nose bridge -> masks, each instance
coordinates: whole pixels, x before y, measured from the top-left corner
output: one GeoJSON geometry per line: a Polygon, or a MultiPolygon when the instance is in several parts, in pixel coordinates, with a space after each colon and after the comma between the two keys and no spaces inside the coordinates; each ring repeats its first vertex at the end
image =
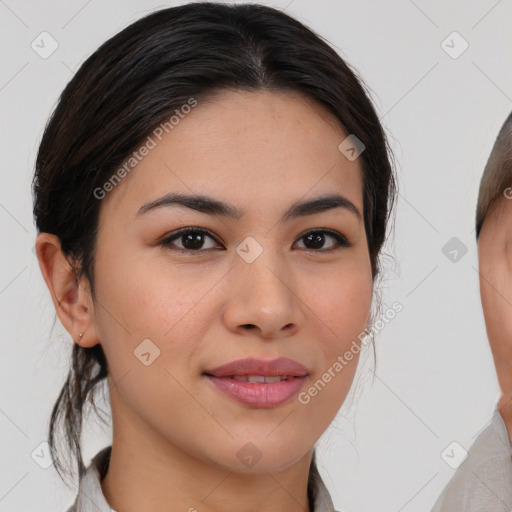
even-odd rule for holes
{"type": "Polygon", "coordinates": [[[297,316],[300,309],[297,303],[298,299],[293,290],[293,275],[282,254],[278,248],[273,247],[271,237],[259,242],[249,237],[238,246],[237,251],[238,260],[235,260],[232,276],[236,281],[236,295],[231,297],[230,318],[231,327],[238,328],[242,326],[253,325],[259,328],[265,336],[281,335],[280,330],[292,324],[298,324],[297,316]]]}

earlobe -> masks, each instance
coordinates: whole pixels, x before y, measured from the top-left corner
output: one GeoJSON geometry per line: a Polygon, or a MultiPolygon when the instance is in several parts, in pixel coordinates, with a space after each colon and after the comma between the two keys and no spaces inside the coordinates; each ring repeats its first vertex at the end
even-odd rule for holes
{"type": "Polygon", "coordinates": [[[62,251],[59,238],[55,235],[47,233],[39,233],[36,239],[36,252],[42,275],[49,290],[58,316],[61,322],[76,343],[84,347],[91,347],[96,345],[99,341],[94,324],[94,310],[90,290],[84,277],[77,281],[71,265],[62,251]]]}

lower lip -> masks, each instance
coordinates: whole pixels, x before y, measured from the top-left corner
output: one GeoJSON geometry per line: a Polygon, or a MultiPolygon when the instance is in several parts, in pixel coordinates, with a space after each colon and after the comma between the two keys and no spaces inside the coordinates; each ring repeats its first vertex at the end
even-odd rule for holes
{"type": "Polygon", "coordinates": [[[288,380],[272,383],[253,383],[244,381],[240,381],[230,378],[222,378],[206,375],[207,378],[221,391],[230,397],[241,403],[252,407],[265,408],[270,408],[278,406],[286,402],[299,392],[308,377],[294,377],[288,380]]]}

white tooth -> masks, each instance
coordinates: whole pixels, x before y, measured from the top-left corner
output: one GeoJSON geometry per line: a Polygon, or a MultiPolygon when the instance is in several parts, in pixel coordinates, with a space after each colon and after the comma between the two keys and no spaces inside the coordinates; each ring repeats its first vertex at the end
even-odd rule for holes
{"type": "Polygon", "coordinates": [[[235,379],[233,380],[255,383],[274,383],[279,382],[283,380],[288,380],[292,377],[284,376],[272,376],[250,375],[235,375],[230,378],[235,379]]]}
{"type": "Polygon", "coordinates": [[[261,383],[265,382],[265,377],[263,376],[256,375],[252,376],[248,376],[248,382],[257,383],[261,383]]]}
{"type": "Polygon", "coordinates": [[[265,377],[265,382],[268,383],[272,383],[279,382],[282,380],[284,380],[284,377],[278,376],[269,376],[265,377]]]}

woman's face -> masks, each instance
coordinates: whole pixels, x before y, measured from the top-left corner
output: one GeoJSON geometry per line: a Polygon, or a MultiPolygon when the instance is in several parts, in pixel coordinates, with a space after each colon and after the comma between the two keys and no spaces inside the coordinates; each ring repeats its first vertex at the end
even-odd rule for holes
{"type": "MultiPolygon", "coordinates": [[[[332,116],[317,105],[296,94],[269,92],[223,92],[207,102],[198,102],[112,191],[102,200],[95,258],[95,293],[93,329],[108,359],[114,434],[136,447],[157,453],[180,453],[234,471],[278,471],[304,457],[334,418],[351,387],[358,358],[353,342],[368,324],[373,282],[363,219],[362,175],[359,160],[348,160],[337,147],[348,136],[332,116]],[[305,367],[308,375],[282,383],[253,383],[227,377],[214,379],[205,374],[222,365],[249,357],[267,361],[286,357],[305,367]],[[168,194],[199,195],[230,206],[223,209],[190,199],[189,207],[163,200],[168,194]],[[305,204],[328,195],[341,198],[319,208],[297,207],[284,217],[295,203],[305,204]],[[188,228],[192,233],[175,235],[181,228],[188,228]],[[240,397],[224,392],[229,388],[240,397]],[[246,398],[257,393],[260,399],[246,398]]],[[[260,375],[265,369],[248,369],[249,374],[260,375]]],[[[292,373],[289,368],[277,368],[280,373],[292,373]]],[[[242,366],[232,372],[244,373],[242,366]]]]}

